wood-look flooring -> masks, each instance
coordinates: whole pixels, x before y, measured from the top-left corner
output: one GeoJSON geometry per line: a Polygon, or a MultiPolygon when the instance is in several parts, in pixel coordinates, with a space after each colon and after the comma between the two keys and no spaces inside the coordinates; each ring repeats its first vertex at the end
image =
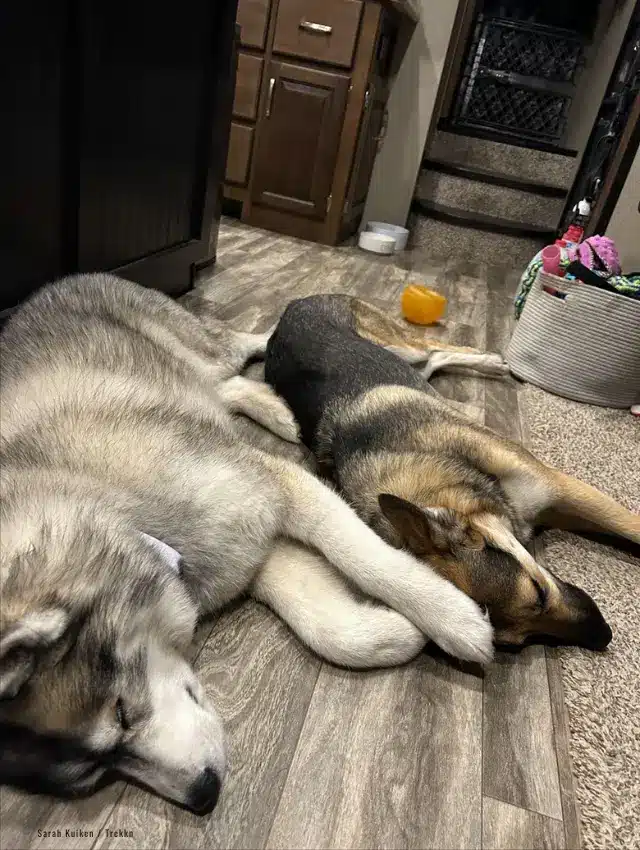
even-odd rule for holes
{"type": "MultiPolygon", "coordinates": [[[[345,671],[321,662],[268,610],[250,600],[234,607],[201,632],[193,653],[198,674],[223,715],[230,739],[231,769],[219,806],[210,817],[198,818],[136,788],[120,783],[84,801],[62,803],[0,789],[0,850],[26,848],[222,848],[463,848],[555,850],[580,847],[560,678],[553,655],[536,646],[516,655],[500,655],[482,676],[428,651],[404,668],[363,673],[345,671]]],[[[432,265],[422,248],[390,259],[366,255],[354,248],[328,248],[225,222],[220,233],[218,263],[200,281],[203,294],[221,316],[244,330],[266,330],[292,297],[323,291],[345,291],[365,297],[398,314],[400,292],[409,281],[427,282],[445,294],[449,301],[447,323],[431,332],[458,343],[502,351],[510,334],[514,273],[453,258],[445,265],[432,265]]],[[[510,381],[485,381],[476,377],[442,376],[436,386],[476,420],[513,437],[523,438],[516,385],[510,381]]],[[[244,420],[239,428],[269,449],[306,460],[303,449],[287,446],[244,420]]]]}

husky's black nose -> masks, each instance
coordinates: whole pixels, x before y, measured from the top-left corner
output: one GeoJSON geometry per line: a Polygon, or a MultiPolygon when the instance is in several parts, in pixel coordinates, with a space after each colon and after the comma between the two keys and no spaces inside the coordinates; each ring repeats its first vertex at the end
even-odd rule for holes
{"type": "Polygon", "coordinates": [[[196,814],[203,815],[211,813],[215,807],[221,790],[221,781],[214,769],[207,767],[200,776],[193,784],[188,795],[187,807],[196,814]]]}

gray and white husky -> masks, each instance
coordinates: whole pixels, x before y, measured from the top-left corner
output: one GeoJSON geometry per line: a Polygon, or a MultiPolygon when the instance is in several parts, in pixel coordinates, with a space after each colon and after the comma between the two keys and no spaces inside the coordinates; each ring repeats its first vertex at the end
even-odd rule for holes
{"type": "Polygon", "coordinates": [[[89,793],[114,772],[132,778],[199,814],[213,810],[227,769],[223,727],[185,656],[198,620],[247,591],[274,609],[309,646],[329,661],[357,668],[400,664],[418,653],[429,636],[448,652],[463,659],[487,661],[492,653],[492,628],[477,604],[415,557],[388,545],[363,523],[339,496],[301,467],[243,443],[232,414],[242,412],[288,440],[298,440],[292,413],[269,387],[238,375],[247,360],[264,354],[269,335],[239,334],[204,316],[198,316],[163,295],[106,274],[71,277],[41,290],[10,319],[1,336],[0,505],[0,783],[64,796],[89,793]]]}

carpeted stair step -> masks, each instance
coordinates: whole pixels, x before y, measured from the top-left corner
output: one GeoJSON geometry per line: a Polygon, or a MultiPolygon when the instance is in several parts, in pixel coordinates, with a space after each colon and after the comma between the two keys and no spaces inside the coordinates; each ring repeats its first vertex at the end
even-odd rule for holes
{"type": "Polygon", "coordinates": [[[467,165],[463,165],[433,158],[426,158],[423,163],[415,193],[416,200],[440,206],[453,207],[471,213],[486,214],[515,223],[537,227],[544,227],[549,230],[557,226],[564,207],[566,192],[564,188],[542,182],[527,180],[500,172],[467,165]]]}
{"type": "Polygon", "coordinates": [[[473,167],[501,173],[529,181],[543,181],[553,186],[567,190],[571,187],[578,162],[576,157],[566,152],[553,152],[546,150],[541,150],[444,131],[438,129],[425,152],[426,157],[463,166],[473,167]]]}
{"type": "Polygon", "coordinates": [[[495,264],[523,270],[533,256],[554,237],[541,228],[523,228],[521,223],[510,222],[493,217],[477,215],[471,220],[468,213],[452,208],[425,204],[414,200],[409,223],[412,247],[425,249],[433,259],[449,259],[455,256],[465,260],[495,264]]]}

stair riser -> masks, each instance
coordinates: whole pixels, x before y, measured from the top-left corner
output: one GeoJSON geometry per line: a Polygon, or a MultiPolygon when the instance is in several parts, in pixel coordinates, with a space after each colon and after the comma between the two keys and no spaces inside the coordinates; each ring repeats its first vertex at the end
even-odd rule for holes
{"type": "Polygon", "coordinates": [[[484,213],[520,222],[524,224],[544,226],[552,229],[557,226],[564,206],[564,200],[546,197],[500,186],[423,169],[420,175],[416,189],[416,195],[418,199],[444,204],[461,210],[484,213]]]}
{"type": "Polygon", "coordinates": [[[569,189],[578,163],[575,158],[526,148],[449,133],[437,131],[428,150],[428,156],[448,161],[496,171],[524,179],[541,181],[569,189]]]}
{"type": "Polygon", "coordinates": [[[430,257],[447,259],[457,255],[462,259],[499,265],[503,265],[524,270],[528,263],[543,246],[543,240],[506,235],[478,230],[471,227],[450,224],[419,215],[413,215],[410,222],[411,232],[411,245],[428,250],[430,257]]]}

